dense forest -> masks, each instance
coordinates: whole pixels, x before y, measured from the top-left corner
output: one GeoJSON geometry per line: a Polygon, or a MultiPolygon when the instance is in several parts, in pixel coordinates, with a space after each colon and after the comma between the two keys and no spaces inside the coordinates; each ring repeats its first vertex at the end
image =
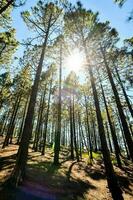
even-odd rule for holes
{"type": "MultiPolygon", "coordinates": [[[[29,0],[0,0],[0,7],[0,121],[0,200],[22,200],[26,199],[37,200],[97,200],[112,200],[129,200],[133,199],[133,176],[132,172],[133,168],[133,57],[133,37],[121,41],[119,34],[115,28],[111,26],[109,21],[101,22],[98,12],[94,12],[85,8],[79,0],[74,4],[66,0],[39,0],[35,6],[31,4],[31,8],[20,13],[24,23],[30,33],[28,38],[26,38],[22,41],[18,41],[16,35],[17,31],[12,25],[13,18],[12,15],[13,10],[25,6],[29,0]],[[16,56],[19,49],[23,49],[23,55],[20,57],[16,56]]],[[[115,6],[123,6],[126,1],[120,0],[114,1],[115,6]]],[[[131,9],[127,23],[133,23],[133,10],[131,9]]]]}

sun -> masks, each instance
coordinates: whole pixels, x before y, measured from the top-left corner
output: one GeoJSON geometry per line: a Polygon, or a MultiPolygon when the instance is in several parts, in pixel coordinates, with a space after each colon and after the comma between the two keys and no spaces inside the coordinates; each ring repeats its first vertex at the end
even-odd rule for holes
{"type": "Polygon", "coordinates": [[[74,49],[71,53],[65,60],[65,65],[66,69],[70,71],[75,71],[73,72],[78,73],[80,71],[81,71],[83,63],[84,57],[83,59],[83,55],[78,49],[74,49]]]}

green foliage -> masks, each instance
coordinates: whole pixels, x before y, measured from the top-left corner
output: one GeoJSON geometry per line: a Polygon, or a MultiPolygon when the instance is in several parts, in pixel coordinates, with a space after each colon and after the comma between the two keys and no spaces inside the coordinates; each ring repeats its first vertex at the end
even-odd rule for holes
{"type": "Polygon", "coordinates": [[[16,49],[18,45],[18,41],[15,39],[15,35],[16,33],[15,29],[10,29],[9,31],[5,32],[1,32],[0,35],[0,64],[4,65],[8,64],[11,60],[11,58],[16,49]]]}
{"type": "Polygon", "coordinates": [[[84,10],[86,9],[82,8],[82,5],[78,4],[76,6],[71,8],[71,10],[66,13],[64,18],[65,24],[65,28],[64,28],[66,36],[70,38],[70,37],[74,39],[72,40],[77,46],[77,48],[79,44],[80,45],[79,49],[80,47],[81,49],[81,44],[83,45],[85,44],[80,43],[81,41],[81,39],[84,40],[88,38],[91,33],[91,32],[95,26],[98,20],[98,13],[94,13],[90,10],[84,10]]]}
{"type": "Polygon", "coordinates": [[[31,88],[32,81],[31,76],[31,69],[29,65],[28,65],[24,67],[20,70],[20,71],[16,76],[15,78],[14,76],[13,83],[14,93],[19,93],[25,95],[23,94],[28,94],[31,88]]]}
{"type": "MultiPolygon", "coordinates": [[[[1,14],[0,17],[0,28],[6,28],[7,29],[11,27],[11,16],[10,16],[12,9],[10,6],[7,10],[6,8],[6,11],[1,14]]],[[[7,0],[1,0],[0,3],[0,9],[7,4],[7,0]]]]}
{"type": "Polygon", "coordinates": [[[10,73],[8,72],[6,72],[0,75],[0,107],[1,107],[3,103],[7,103],[7,101],[8,101],[11,94],[11,90],[12,82],[10,75],[10,73]]]}
{"type": "Polygon", "coordinates": [[[29,29],[34,31],[36,32],[37,28],[39,32],[41,31],[40,35],[37,37],[39,38],[43,37],[46,33],[47,29],[49,25],[53,27],[54,27],[54,24],[56,24],[56,29],[59,24],[60,24],[61,20],[60,22],[59,18],[62,12],[62,10],[59,6],[58,8],[58,3],[55,1],[47,3],[46,2],[38,1],[36,6],[35,6],[31,8],[31,12],[27,11],[25,11],[21,13],[22,17],[29,29]]]}
{"type": "Polygon", "coordinates": [[[120,7],[124,5],[123,4],[127,1],[125,0],[114,0],[114,2],[118,4],[120,7]]]}
{"type": "Polygon", "coordinates": [[[128,46],[129,44],[129,47],[131,47],[133,51],[133,37],[130,38],[125,40],[125,42],[128,46]]]}

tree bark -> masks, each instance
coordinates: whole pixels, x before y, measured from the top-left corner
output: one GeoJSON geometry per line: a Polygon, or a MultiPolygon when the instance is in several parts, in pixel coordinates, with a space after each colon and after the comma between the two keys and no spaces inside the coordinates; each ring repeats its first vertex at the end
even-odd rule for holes
{"type": "Polygon", "coordinates": [[[103,98],[105,106],[106,111],[109,124],[110,128],[113,141],[115,152],[116,157],[118,166],[119,168],[123,168],[122,167],[120,156],[120,149],[118,143],[116,134],[115,129],[113,126],[111,118],[109,112],[105,96],[103,88],[101,81],[100,79],[100,82],[102,93],[103,98]]]}
{"type": "MultiPolygon", "coordinates": [[[[91,85],[93,93],[95,106],[96,110],[97,121],[98,123],[98,128],[100,136],[102,151],[105,168],[107,177],[108,186],[114,200],[123,200],[122,191],[119,186],[118,181],[115,174],[111,160],[109,152],[107,145],[107,143],[105,135],[105,131],[104,129],[102,117],[99,102],[99,100],[95,84],[95,80],[93,75],[92,68],[89,64],[88,66],[88,70],[89,72],[91,85]]],[[[86,44],[84,40],[83,38],[83,40],[84,48],[87,62],[90,63],[88,57],[87,49],[86,44]]]]}
{"type": "Polygon", "coordinates": [[[18,95],[14,105],[13,110],[10,121],[7,132],[4,142],[2,148],[5,148],[6,145],[7,147],[9,143],[9,139],[12,137],[15,125],[15,123],[14,125],[15,121],[19,107],[20,101],[21,101],[21,97],[22,97],[20,93],[19,97],[18,95]]]}
{"type": "Polygon", "coordinates": [[[108,123],[106,121],[105,125],[108,138],[109,148],[110,148],[110,152],[113,153],[113,151],[111,141],[108,127],[108,123]]]}
{"type": "Polygon", "coordinates": [[[28,107],[27,113],[23,130],[20,146],[18,152],[17,161],[16,159],[16,164],[13,171],[11,181],[13,183],[17,186],[21,179],[22,178],[24,178],[25,174],[25,170],[27,159],[28,153],[28,149],[30,140],[32,133],[32,124],[34,113],[34,111],[36,100],[38,89],[39,82],[41,74],[46,48],[49,32],[51,20],[51,18],[50,17],[47,30],[44,41],[42,49],[41,55],[37,69],[33,86],[32,87],[30,99],[28,107]]]}
{"type": "Polygon", "coordinates": [[[78,147],[77,137],[76,134],[77,136],[76,132],[75,121],[75,111],[74,98],[74,91],[73,93],[73,100],[72,111],[73,125],[73,134],[74,138],[72,139],[74,139],[74,143],[76,156],[77,162],[79,162],[79,158],[78,147]]]}
{"type": "Polygon", "coordinates": [[[89,144],[90,156],[90,164],[92,164],[93,157],[92,150],[92,145],[90,133],[90,129],[89,118],[89,114],[87,104],[87,99],[85,94],[84,93],[85,101],[86,114],[87,122],[86,120],[87,126],[87,131],[88,135],[87,133],[88,137],[89,144]]]}
{"type": "Polygon", "coordinates": [[[128,97],[125,89],[121,80],[117,67],[114,65],[115,67],[115,69],[119,82],[123,92],[127,105],[133,119],[133,110],[128,97]]]}
{"type": "Polygon", "coordinates": [[[73,140],[73,136],[74,138],[73,133],[73,126],[72,113],[72,108],[71,97],[71,93],[70,96],[70,104],[69,102],[70,106],[69,104],[70,109],[69,107],[70,113],[69,111],[70,115],[70,137],[71,141],[70,145],[71,149],[71,158],[73,161],[74,157],[74,153],[73,140]]]}
{"type": "Polygon", "coordinates": [[[48,105],[46,113],[45,122],[44,128],[43,139],[42,156],[43,155],[45,154],[46,141],[47,131],[49,117],[50,103],[52,89],[53,75],[52,75],[50,83],[49,95],[48,100],[48,105]]]}
{"type": "Polygon", "coordinates": [[[104,62],[108,76],[112,87],[113,93],[114,93],[115,99],[117,106],[120,117],[120,119],[122,123],[124,133],[127,145],[129,150],[130,156],[133,162],[133,143],[131,135],[129,129],[126,119],[121,103],[118,93],[118,92],[115,85],[110,69],[106,60],[105,53],[102,48],[101,46],[101,52],[103,56],[104,62]]]}
{"type": "Polygon", "coordinates": [[[62,79],[62,45],[61,43],[60,50],[60,59],[59,74],[59,90],[58,105],[58,119],[56,132],[55,139],[54,154],[54,164],[57,165],[59,164],[59,159],[60,145],[61,129],[61,95],[62,79]]]}
{"type": "Polygon", "coordinates": [[[25,105],[23,115],[21,124],[18,136],[17,140],[17,144],[21,143],[20,142],[20,140],[21,138],[24,125],[25,118],[28,104],[29,97],[28,95],[25,105]]]}

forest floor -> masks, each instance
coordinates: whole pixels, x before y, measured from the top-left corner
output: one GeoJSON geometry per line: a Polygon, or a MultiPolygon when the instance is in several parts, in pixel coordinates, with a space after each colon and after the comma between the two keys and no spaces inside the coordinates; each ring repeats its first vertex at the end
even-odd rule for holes
{"type": "MultiPolygon", "coordinates": [[[[47,147],[45,156],[42,156],[40,152],[33,152],[32,149],[29,149],[29,156],[26,175],[26,179],[24,181],[17,189],[13,188],[5,187],[3,189],[3,184],[9,177],[12,171],[15,161],[17,151],[18,147],[17,145],[8,145],[10,146],[0,151],[0,200],[112,200],[111,196],[107,187],[107,183],[106,178],[104,174],[104,168],[99,155],[92,165],[92,166],[88,164],[88,160],[86,154],[82,160],[83,161],[78,162],[70,160],[69,155],[70,152],[65,148],[61,150],[60,159],[60,165],[56,166],[53,165],[53,150],[47,147]]],[[[115,167],[115,171],[118,177],[120,185],[123,191],[123,195],[125,200],[133,200],[133,175],[132,173],[133,167],[131,164],[125,166],[123,171],[115,167]]]]}

